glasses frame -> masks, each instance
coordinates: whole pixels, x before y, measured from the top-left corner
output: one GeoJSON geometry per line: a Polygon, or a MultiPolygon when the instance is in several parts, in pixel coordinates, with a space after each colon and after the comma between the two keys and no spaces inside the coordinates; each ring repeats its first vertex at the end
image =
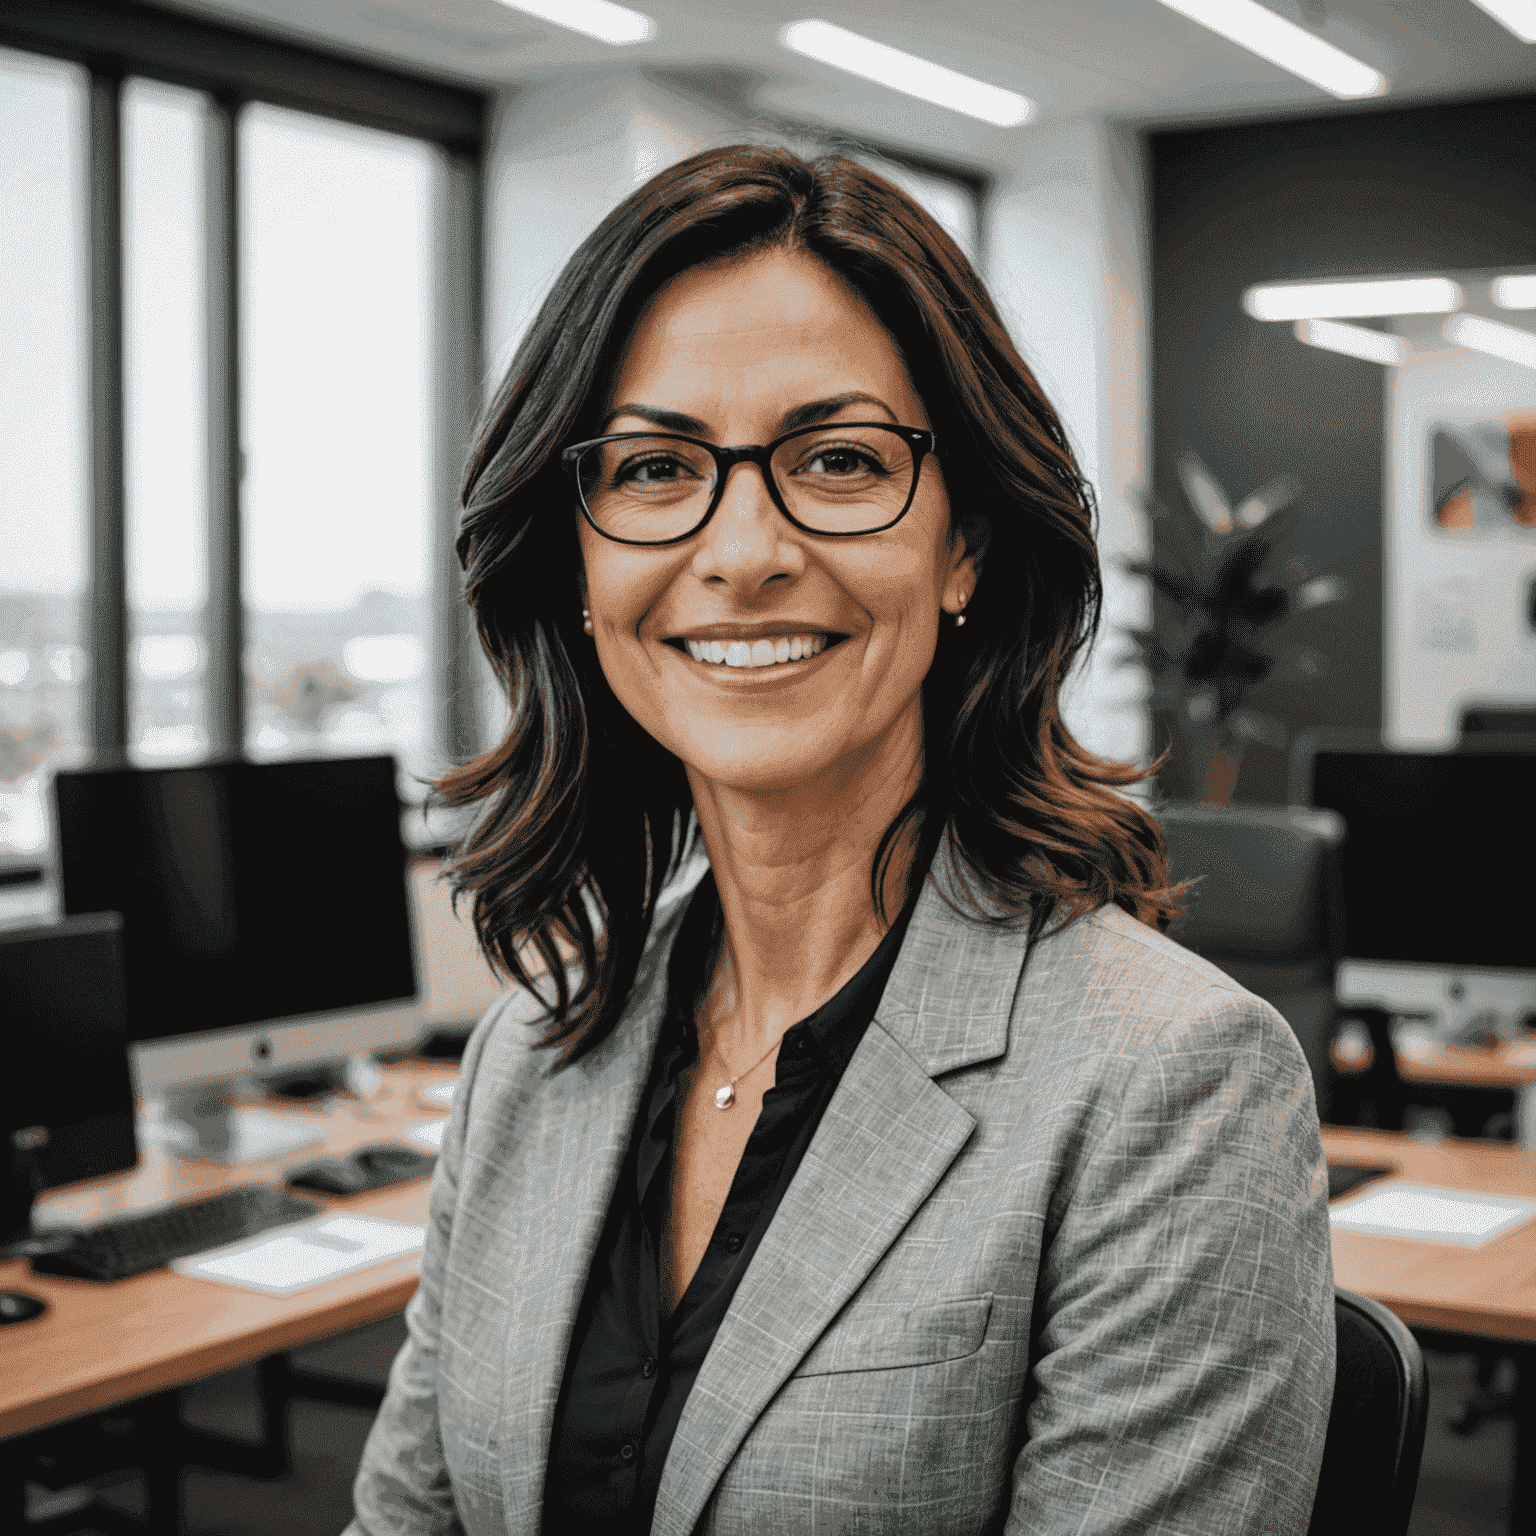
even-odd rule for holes
{"type": "Polygon", "coordinates": [[[756,464],[777,511],[798,530],[817,538],[856,538],[887,531],[904,517],[915,499],[925,455],[937,458],[936,437],[931,430],[878,421],[837,421],[804,427],[783,435],[764,445],[719,446],[684,434],[657,431],[611,434],[569,445],[561,452],[561,465],[576,481],[578,503],[584,519],[597,534],[613,542],[638,547],[666,547],[692,538],[708,524],[723,499],[730,470],[740,463],[756,464]],[[906,500],[897,515],[878,527],[851,532],[830,532],[810,527],[798,521],[787,507],[771,468],[771,456],[780,447],[798,437],[843,427],[881,428],[902,438],[913,452],[913,477],[906,500]],[[698,522],[685,533],[663,540],[635,540],[620,537],[601,528],[586,504],[577,474],[577,463],[585,452],[611,442],[658,438],[681,441],[706,450],[713,458],[716,469],[715,487],[708,507],[698,522]]]}

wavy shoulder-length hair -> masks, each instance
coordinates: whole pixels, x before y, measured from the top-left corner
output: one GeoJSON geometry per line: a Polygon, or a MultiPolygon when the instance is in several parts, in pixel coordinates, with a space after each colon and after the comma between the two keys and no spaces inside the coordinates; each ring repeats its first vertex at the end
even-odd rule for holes
{"type": "Polygon", "coordinates": [[[839,154],[808,161],[782,148],[742,145],[703,152],[659,173],[620,204],[583,243],[555,282],[479,426],[466,474],[458,549],[481,642],[510,700],[510,722],[497,746],[442,776],[440,797],[481,812],[454,861],[456,896],[469,894],[479,940],[492,962],[527,989],[550,977],[555,1000],[544,1044],[562,1044],[564,1060],[587,1051],[614,1027],[634,978],[659,890],[681,855],[692,802],[682,766],[618,704],[581,629],[575,493],[558,460],[564,445],[596,434],[621,352],[644,306],[669,279],[692,267],[773,251],[805,253],[825,264],[863,299],[894,339],[935,430],[953,522],[982,563],[963,628],[945,628],[923,688],[924,758],[920,788],[884,835],[871,870],[872,897],[880,910],[886,864],[903,835],[925,827],[929,846],[947,837],[961,906],[979,921],[1027,923],[1030,938],[1112,902],[1161,929],[1178,913],[1182,889],[1170,888],[1162,830],[1123,790],[1156,771],[1109,762],[1084,749],[1063,726],[1059,694],[1072,665],[1097,631],[1103,590],[1093,531],[1094,503],[1058,421],[968,259],[932,217],[892,183],[839,154]],[[580,959],[580,983],[567,983],[566,957],[580,959]]]}

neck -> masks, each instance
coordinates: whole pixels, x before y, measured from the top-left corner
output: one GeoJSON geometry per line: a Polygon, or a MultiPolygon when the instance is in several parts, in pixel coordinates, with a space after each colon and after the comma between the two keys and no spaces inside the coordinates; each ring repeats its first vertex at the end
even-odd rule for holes
{"type": "Polygon", "coordinates": [[[714,1037],[736,1063],[748,1061],[834,995],[868,959],[901,908],[917,839],[910,828],[897,842],[887,866],[882,892],[885,920],[876,915],[870,874],[880,839],[919,784],[921,772],[921,716],[917,707],[862,753],[789,790],[740,791],[688,772],[695,806],[719,893],[726,931],[709,1006],[714,1037]]]}

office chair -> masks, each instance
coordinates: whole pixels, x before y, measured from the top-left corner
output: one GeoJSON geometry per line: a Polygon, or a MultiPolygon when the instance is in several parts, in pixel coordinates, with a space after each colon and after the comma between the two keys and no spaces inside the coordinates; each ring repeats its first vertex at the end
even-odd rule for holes
{"type": "Polygon", "coordinates": [[[1333,982],[1344,944],[1340,856],[1345,836],[1344,819],[1328,810],[1278,806],[1223,806],[1170,802],[1155,811],[1166,833],[1173,879],[1197,878],[1186,915],[1169,927],[1168,935],[1204,957],[1279,1010],[1293,1029],[1311,1068],[1321,1120],[1329,1119],[1333,1068],[1328,1054],[1337,1016],[1333,982]]]}
{"type": "Polygon", "coordinates": [[[1403,1536],[1408,1527],[1418,1480],[1427,1419],[1428,1383],[1423,1354],[1409,1329],[1381,1303],[1341,1288],[1334,1293],[1337,1349],[1336,1377],[1319,1483],[1307,1536],[1355,1536],[1366,1530],[1377,1536],[1403,1536]]]}

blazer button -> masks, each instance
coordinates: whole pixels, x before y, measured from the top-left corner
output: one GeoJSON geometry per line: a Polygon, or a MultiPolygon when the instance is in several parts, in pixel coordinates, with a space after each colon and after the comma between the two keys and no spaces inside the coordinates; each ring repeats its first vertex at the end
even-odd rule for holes
{"type": "Polygon", "coordinates": [[[641,1371],[642,1377],[648,1379],[655,1374],[657,1367],[657,1363],[653,1357],[647,1355],[642,1358],[641,1367],[641,1371]]]}
{"type": "Polygon", "coordinates": [[[620,1460],[627,1465],[635,1459],[636,1453],[636,1448],[632,1442],[626,1442],[621,1447],[619,1453],[620,1460]]]}
{"type": "Polygon", "coordinates": [[[724,1245],[727,1251],[732,1254],[738,1253],[743,1245],[743,1238],[738,1234],[731,1234],[726,1240],[724,1245]]]}

